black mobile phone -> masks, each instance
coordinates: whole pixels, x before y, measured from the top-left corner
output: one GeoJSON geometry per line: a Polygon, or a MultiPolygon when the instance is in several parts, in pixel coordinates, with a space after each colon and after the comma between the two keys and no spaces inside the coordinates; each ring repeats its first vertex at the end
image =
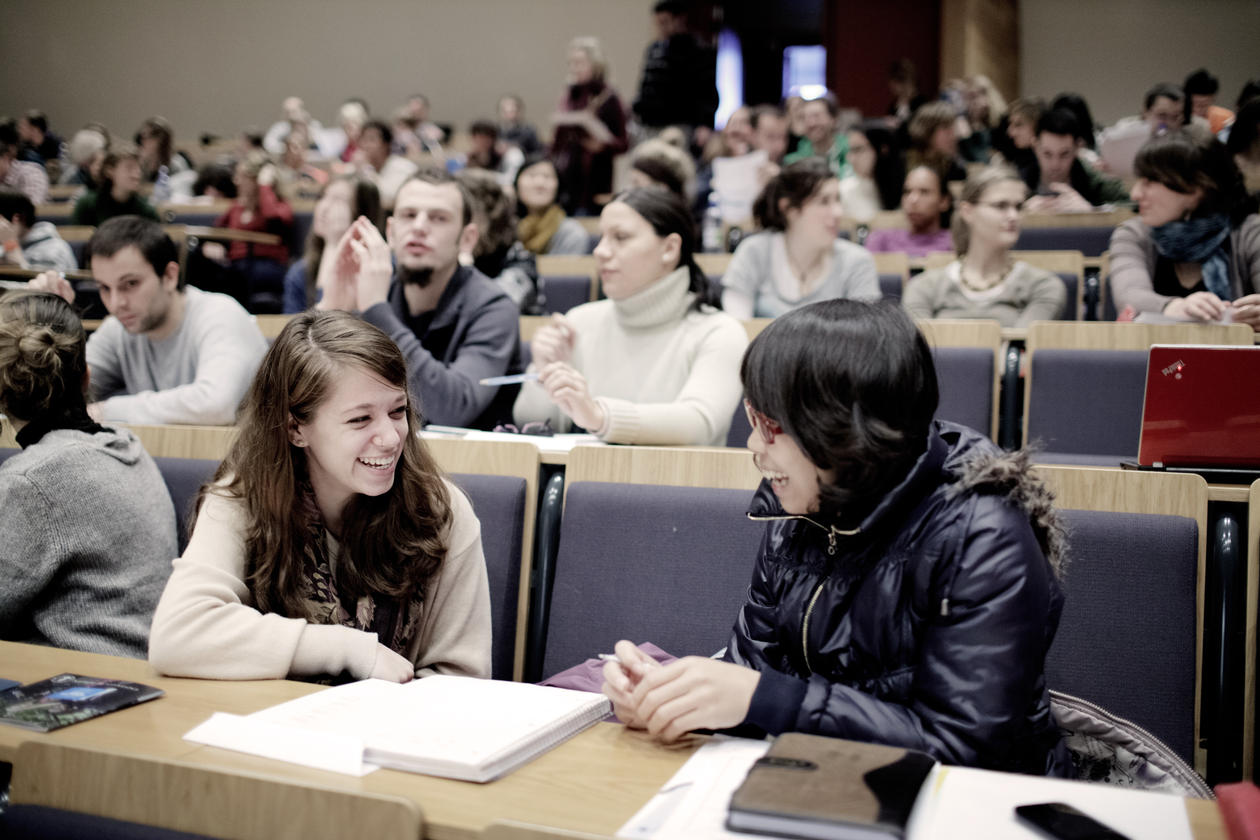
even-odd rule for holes
{"type": "Polygon", "coordinates": [[[1039,830],[1045,835],[1060,840],[1131,840],[1127,836],[1108,827],[1066,803],[1058,802],[1049,802],[1017,806],[1014,811],[1019,819],[1039,830]]]}

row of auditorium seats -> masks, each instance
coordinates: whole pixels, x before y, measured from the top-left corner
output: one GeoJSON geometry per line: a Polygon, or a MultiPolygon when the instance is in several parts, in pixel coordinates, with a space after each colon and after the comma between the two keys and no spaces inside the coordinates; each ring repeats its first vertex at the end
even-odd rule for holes
{"type": "MultiPolygon", "coordinates": [[[[744,599],[762,528],[743,516],[759,475],[745,454],[727,450],[687,450],[634,447],[578,447],[570,453],[565,474],[554,476],[537,506],[538,452],[529,443],[430,441],[438,460],[469,496],[481,521],[495,629],[493,676],[534,680],[605,652],[621,637],[650,641],[673,653],[710,655],[726,644],[735,614],[744,599]]],[[[1064,580],[1067,604],[1047,666],[1050,687],[1083,697],[1145,727],[1193,764],[1198,736],[1196,651],[1204,628],[1198,607],[1204,584],[1207,488],[1200,477],[1040,467],[1064,508],[1070,531],[1071,559],[1064,580]]],[[[214,472],[217,461],[159,457],[158,462],[183,524],[200,484],[214,472]]]]}

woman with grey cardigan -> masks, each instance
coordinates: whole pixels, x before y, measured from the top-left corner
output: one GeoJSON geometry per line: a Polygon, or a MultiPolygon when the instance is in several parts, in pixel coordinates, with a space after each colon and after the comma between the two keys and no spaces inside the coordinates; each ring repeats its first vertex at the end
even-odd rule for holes
{"type": "Polygon", "coordinates": [[[151,617],[178,552],[174,511],[166,486],[153,460],[130,432],[103,427],[89,416],[84,395],[87,382],[84,327],[64,299],[48,293],[12,292],[0,299],[0,409],[14,429],[22,450],[0,465],[0,639],[140,658],[146,651],[151,617]]]}
{"type": "Polygon", "coordinates": [[[871,301],[881,298],[873,257],[863,248],[839,238],[841,215],[839,184],[823,158],[810,158],[793,163],[768,182],[754,203],[752,214],[763,231],[744,240],[737,248],[723,278],[722,308],[735,318],[776,317],[798,307],[821,300],[843,298],[871,301]]]}

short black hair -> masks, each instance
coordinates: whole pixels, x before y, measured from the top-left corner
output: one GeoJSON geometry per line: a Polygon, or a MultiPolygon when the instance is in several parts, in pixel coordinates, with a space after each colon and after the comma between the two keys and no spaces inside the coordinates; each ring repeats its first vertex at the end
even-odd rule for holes
{"type": "MultiPolygon", "coordinates": [[[[163,276],[168,265],[173,262],[178,264],[178,252],[175,245],[159,223],[139,216],[125,215],[109,219],[96,229],[86,246],[89,264],[95,256],[111,257],[128,246],[136,246],[159,277],[163,276]]],[[[177,287],[182,290],[186,281],[181,271],[177,287]]]]}
{"type": "Polygon", "coordinates": [[[42,133],[46,133],[48,129],[47,117],[43,112],[36,109],[30,109],[22,116],[31,126],[37,129],[42,133]]]}
{"type": "Polygon", "coordinates": [[[653,14],[661,13],[665,13],[680,17],[687,15],[687,4],[678,0],[660,0],[653,5],[653,14]]]}
{"type": "Polygon", "coordinates": [[[383,142],[387,146],[391,146],[393,141],[393,132],[389,125],[385,122],[379,119],[370,119],[361,127],[361,132],[371,129],[378,132],[383,142]]]}
{"type": "Polygon", "coordinates": [[[16,215],[20,215],[26,227],[31,227],[35,221],[35,207],[28,196],[22,193],[8,189],[0,190],[0,217],[12,221],[16,215]]]}
{"type": "Polygon", "coordinates": [[[475,135],[489,136],[493,138],[497,139],[499,133],[497,125],[492,121],[485,119],[478,119],[471,123],[470,130],[470,134],[475,135]]]}
{"type": "Polygon", "coordinates": [[[11,120],[4,120],[0,125],[0,155],[14,151],[19,143],[19,136],[17,131],[15,122],[11,120]]]}
{"type": "Polygon", "coordinates": [[[193,194],[197,196],[204,195],[207,187],[213,187],[226,198],[237,198],[237,189],[235,185],[233,169],[225,164],[212,163],[204,166],[199,170],[198,175],[193,187],[193,194]]]}
{"type": "Polygon", "coordinates": [[[1087,148],[1096,149],[1095,126],[1093,116],[1085,99],[1077,93],[1061,93],[1049,104],[1052,110],[1065,109],[1073,113],[1077,122],[1078,133],[1077,137],[1087,148]]]}
{"type": "Polygon", "coordinates": [[[1219,90],[1219,80],[1208,72],[1205,68],[1200,68],[1187,76],[1183,87],[1186,95],[1215,95],[1219,90]]]}
{"type": "Polygon", "coordinates": [[[823,513],[859,518],[901,480],[924,450],[940,396],[931,350],[908,313],[895,301],[883,300],[872,303],[836,298],[800,307],[773,320],[749,345],[741,365],[741,380],[750,405],[779,423],[818,468],[835,471],[835,483],[819,488],[823,513]]]}
{"type": "Polygon", "coordinates": [[[1154,104],[1157,99],[1162,97],[1177,102],[1183,102],[1185,99],[1184,91],[1178,86],[1174,84],[1166,82],[1161,82],[1150,88],[1145,95],[1144,102],[1144,110],[1149,110],[1154,104]]]}
{"type": "Polygon", "coordinates": [[[1080,132],[1077,118],[1071,111],[1065,108],[1058,108],[1047,111],[1038,119],[1036,127],[1036,135],[1039,136],[1044,133],[1079,138],[1080,132]]]}
{"type": "Polygon", "coordinates": [[[787,119],[783,109],[776,105],[770,104],[763,104],[754,107],[750,113],[750,125],[753,130],[757,130],[760,120],[766,117],[775,117],[781,119],[787,119]]]}
{"type": "Polygon", "coordinates": [[[473,211],[475,199],[466,185],[445,169],[437,166],[429,165],[421,168],[401,185],[397,191],[396,196],[401,194],[403,188],[408,184],[414,181],[435,185],[452,185],[459,191],[463,205],[462,226],[466,226],[473,221],[473,211]]]}

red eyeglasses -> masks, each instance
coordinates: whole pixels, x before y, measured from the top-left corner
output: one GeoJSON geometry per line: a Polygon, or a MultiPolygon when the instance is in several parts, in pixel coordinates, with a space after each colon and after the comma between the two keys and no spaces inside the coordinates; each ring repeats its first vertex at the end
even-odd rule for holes
{"type": "Polygon", "coordinates": [[[757,409],[753,408],[748,399],[744,399],[743,403],[750,426],[760,434],[764,442],[768,445],[773,444],[775,437],[783,431],[782,426],[776,421],[771,419],[757,409]]]}

